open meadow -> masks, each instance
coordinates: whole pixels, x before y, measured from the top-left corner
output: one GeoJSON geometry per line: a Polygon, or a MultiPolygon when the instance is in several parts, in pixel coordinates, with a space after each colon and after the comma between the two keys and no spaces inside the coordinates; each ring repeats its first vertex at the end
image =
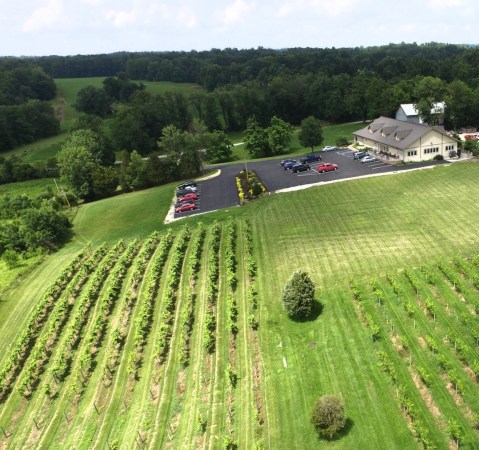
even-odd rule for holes
{"type": "Polygon", "coordinates": [[[73,240],[6,292],[0,305],[0,435],[0,448],[159,449],[254,449],[477,449],[479,440],[479,319],[479,237],[478,233],[479,163],[461,163],[413,172],[334,183],[295,192],[267,196],[247,205],[163,224],[174,188],[170,185],[119,196],[81,206],[75,216],[73,240]],[[283,285],[296,268],[307,271],[315,283],[320,313],[310,321],[294,322],[286,317],[280,299],[283,285]],[[341,396],[346,404],[347,426],[338,439],[319,440],[309,420],[315,400],[324,393],[341,396]]]}

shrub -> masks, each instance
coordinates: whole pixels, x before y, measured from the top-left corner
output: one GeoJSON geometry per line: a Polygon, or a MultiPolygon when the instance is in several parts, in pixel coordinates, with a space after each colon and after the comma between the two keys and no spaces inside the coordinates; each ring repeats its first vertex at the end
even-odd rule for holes
{"type": "Polygon", "coordinates": [[[318,400],[312,412],[311,421],[319,435],[328,439],[333,438],[340,430],[344,428],[346,424],[346,420],[344,408],[344,402],[338,397],[330,395],[325,395],[318,400]]]}
{"type": "Polygon", "coordinates": [[[439,160],[444,160],[444,159],[443,155],[439,154],[435,155],[433,159],[436,160],[441,161],[439,160]]]}
{"type": "Polygon", "coordinates": [[[345,147],[349,145],[349,142],[347,137],[343,136],[338,136],[335,143],[337,147],[345,147]]]}
{"type": "Polygon", "coordinates": [[[303,271],[297,271],[292,275],[283,288],[282,299],[283,305],[289,317],[293,319],[307,319],[312,315],[314,306],[315,286],[307,273],[303,271]]]}

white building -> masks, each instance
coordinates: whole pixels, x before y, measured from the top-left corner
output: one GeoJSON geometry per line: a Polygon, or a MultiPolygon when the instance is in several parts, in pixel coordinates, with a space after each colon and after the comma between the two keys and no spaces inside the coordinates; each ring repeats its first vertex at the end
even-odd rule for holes
{"type": "Polygon", "coordinates": [[[458,141],[447,134],[445,130],[441,127],[432,127],[424,124],[420,124],[384,117],[379,117],[366,127],[358,131],[353,133],[354,138],[356,143],[372,148],[373,153],[393,158],[398,161],[409,162],[413,162],[429,160],[433,159],[437,155],[441,155],[445,158],[449,157],[449,152],[457,150],[458,141]]]}
{"type": "MultiPolygon", "coordinates": [[[[419,124],[423,123],[418,111],[413,104],[401,104],[396,113],[395,118],[398,120],[406,121],[419,124]]],[[[443,123],[443,118],[445,107],[445,102],[438,102],[433,104],[431,111],[432,115],[438,116],[438,122],[439,124],[443,123]]]]}

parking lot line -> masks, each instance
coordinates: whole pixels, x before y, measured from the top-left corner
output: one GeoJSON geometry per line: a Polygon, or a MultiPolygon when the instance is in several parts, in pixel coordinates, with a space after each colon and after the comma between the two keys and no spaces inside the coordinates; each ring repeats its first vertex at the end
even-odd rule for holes
{"type": "Polygon", "coordinates": [[[386,163],[380,162],[376,163],[370,163],[370,167],[373,169],[381,168],[386,167],[390,167],[390,165],[386,163]]]}
{"type": "Polygon", "coordinates": [[[311,171],[299,173],[297,174],[298,178],[300,176],[312,176],[315,174],[311,172],[316,172],[316,173],[318,172],[314,169],[309,170],[311,171]]]}

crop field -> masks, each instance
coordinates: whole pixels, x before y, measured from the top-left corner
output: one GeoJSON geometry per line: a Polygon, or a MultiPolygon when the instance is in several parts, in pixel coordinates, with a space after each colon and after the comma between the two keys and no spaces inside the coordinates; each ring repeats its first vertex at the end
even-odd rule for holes
{"type": "Polygon", "coordinates": [[[264,198],[249,205],[163,225],[157,209],[166,210],[167,188],[157,188],[123,196],[82,206],[75,222],[76,240],[43,263],[0,304],[0,318],[0,448],[96,448],[100,449],[133,448],[379,449],[476,449],[479,438],[479,319],[479,238],[476,234],[479,167],[475,163],[346,182],[264,198]],[[280,299],[282,286],[295,268],[308,271],[317,287],[318,315],[308,322],[293,322],[285,316],[280,299]],[[340,395],[346,403],[347,427],[336,440],[319,440],[309,420],[314,401],[323,394],[340,395]],[[133,218],[156,203],[156,227],[152,218],[138,223],[133,218]],[[108,211],[107,222],[117,224],[113,231],[98,221],[108,211]]]}

